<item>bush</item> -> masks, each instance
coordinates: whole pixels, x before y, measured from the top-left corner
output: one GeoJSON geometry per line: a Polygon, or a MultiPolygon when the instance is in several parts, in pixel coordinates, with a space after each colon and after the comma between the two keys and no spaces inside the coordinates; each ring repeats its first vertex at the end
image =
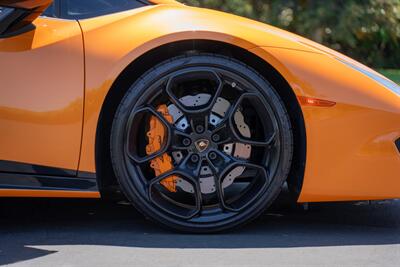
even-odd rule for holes
{"type": "Polygon", "coordinates": [[[375,68],[400,68],[400,0],[338,0],[332,1],[310,0],[181,0],[190,5],[206,7],[222,10],[262,21],[299,34],[328,46],[375,68]]]}
{"type": "Polygon", "coordinates": [[[381,73],[390,79],[396,82],[400,85],[400,70],[394,70],[387,69],[383,70],[380,70],[381,73]]]}

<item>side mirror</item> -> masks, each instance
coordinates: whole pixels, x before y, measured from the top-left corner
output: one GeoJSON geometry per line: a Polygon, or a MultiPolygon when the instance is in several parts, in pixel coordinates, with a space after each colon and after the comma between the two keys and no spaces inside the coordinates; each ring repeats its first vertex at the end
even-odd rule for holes
{"type": "Polygon", "coordinates": [[[0,0],[0,38],[3,38],[17,35],[34,29],[34,25],[31,23],[39,16],[40,16],[53,1],[54,0],[0,0]]]}

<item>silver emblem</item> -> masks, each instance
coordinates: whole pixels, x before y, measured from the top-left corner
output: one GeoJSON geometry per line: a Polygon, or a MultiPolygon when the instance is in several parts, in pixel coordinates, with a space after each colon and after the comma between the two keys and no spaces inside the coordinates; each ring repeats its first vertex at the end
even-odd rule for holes
{"type": "Polygon", "coordinates": [[[195,145],[196,147],[199,152],[203,152],[204,151],[208,148],[209,144],[209,141],[205,139],[201,139],[197,141],[196,140],[195,145]]]}

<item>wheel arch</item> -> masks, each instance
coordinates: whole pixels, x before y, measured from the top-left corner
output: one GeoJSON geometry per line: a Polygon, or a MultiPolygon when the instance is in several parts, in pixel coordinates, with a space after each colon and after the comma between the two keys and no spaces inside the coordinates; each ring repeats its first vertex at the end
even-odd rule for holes
{"type": "Polygon", "coordinates": [[[198,53],[209,53],[227,56],[234,58],[245,63],[257,71],[272,84],[275,88],[279,88],[278,93],[283,100],[288,111],[293,128],[294,144],[294,159],[288,179],[288,184],[291,191],[295,193],[296,197],[300,194],[303,182],[305,168],[306,154],[306,133],[303,115],[295,94],[293,90],[283,75],[270,64],[260,57],[253,53],[243,48],[224,42],[214,40],[198,39],[193,40],[186,40],[171,42],[161,45],[146,52],[131,62],[118,76],[110,88],[106,96],[102,106],[97,126],[95,148],[95,156],[96,170],[99,188],[103,196],[108,196],[118,190],[118,186],[111,162],[109,147],[111,129],[113,118],[118,106],[124,95],[131,85],[134,82],[143,74],[159,63],[169,59],[183,54],[198,53]]]}

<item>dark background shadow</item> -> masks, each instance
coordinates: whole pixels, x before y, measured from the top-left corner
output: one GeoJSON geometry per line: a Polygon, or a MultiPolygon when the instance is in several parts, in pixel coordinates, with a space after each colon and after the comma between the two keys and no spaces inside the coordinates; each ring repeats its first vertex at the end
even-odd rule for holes
{"type": "Polygon", "coordinates": [[[57,252],[28,247],[38,245],[95,245],[154,248],[277,248],[327,246],[400,244],[400,201],[361,202],[355,203],[320,203],[310,204],[309,209],[305,210],[299,205],[291,204],[287,195],[283,194],[274,206],[256,221],[234,232],[212,235],[195,235],[179,234],[167,231],[152,223],[148,223],[134,208],[127,204],[96,200],[21,199],[0,199],[0,265],[42,257],[57,252]]]}

